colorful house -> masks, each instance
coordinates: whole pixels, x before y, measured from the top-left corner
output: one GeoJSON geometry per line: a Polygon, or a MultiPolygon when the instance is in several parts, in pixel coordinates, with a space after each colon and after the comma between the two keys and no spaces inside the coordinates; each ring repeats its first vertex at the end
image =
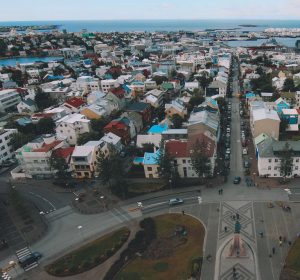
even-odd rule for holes
{"type": "Polygon", "coordinates": [[[278,98],[275,102],[277,108],[277,112],[280,114],[281,114],[283,109],[290,109],[290,104],[285,101],[280,97],[281,98],[278,98]]]}

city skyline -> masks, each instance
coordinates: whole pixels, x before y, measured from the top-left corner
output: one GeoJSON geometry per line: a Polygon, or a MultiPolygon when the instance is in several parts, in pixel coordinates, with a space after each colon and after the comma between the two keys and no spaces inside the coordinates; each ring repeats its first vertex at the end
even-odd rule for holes
{"type": "Polygon", "coordinates": [[[135,0],[108,2],[104,1],[88,0],[83,4],[78,0],[66,0],[62,1],[54,0],[50,2],[44,1],[29,0],[25,1],[19,0],[2,4],[2,10],[1,21],[24,21],[47,20],[137,20],[144,19],[148,20],[169,19],[189,20],[214,19],[245,19],[250,20],[267,19],[290,20],[298,19],[300,15],[300,0],[267,0],[262,2],[257,0],[249,2],[242,0],[221,1],[221,0],[195,2],[191,0],[182,1],[176,0],[169,1],[157,0],[144,2],[135,0]]]}

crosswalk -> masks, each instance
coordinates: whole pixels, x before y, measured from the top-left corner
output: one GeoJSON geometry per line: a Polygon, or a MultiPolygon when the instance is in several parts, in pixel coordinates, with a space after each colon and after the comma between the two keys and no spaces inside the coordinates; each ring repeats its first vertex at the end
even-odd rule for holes
{"type": "Polygon", "coordinates": [[[12,279],[10,275],[6,272],[2,273],[2,279],[7,280],[8,280],[12,279]]]}
{"type": "MultiPolygon", "coordinates": [[[[25,247],[21,249],[17,251],[16,250],[16,255],[19,261],[24,258],[32,254],[31,250],[27,247],[25,247]]],[[[38,262],[37,261],[33,261],[33,262],[23,268],[26,271],[28,271],[38,266],[38,262]]]]}

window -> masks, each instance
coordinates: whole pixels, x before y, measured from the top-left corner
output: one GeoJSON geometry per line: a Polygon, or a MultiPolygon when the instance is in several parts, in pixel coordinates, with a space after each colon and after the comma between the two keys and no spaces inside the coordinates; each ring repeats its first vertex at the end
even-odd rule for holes
{"type": "Polygon", "coordinates": [[[271,170],[271,166],[268,166],[268,170],[271,170]]]}
{"type": "Polygon", "coordinates": [[[271,163],[272,161],[272,159],[269,159],[268,162],[271,163]]]}
{"type": "Polygon", "coordinates": [[[275,165],[274,170],[277,170],[277,167],[275,165]]]}
{"type": "Polygon", "coordinates": [[[299,162],[299,158],[298,157],[295,161],[298,163],[299,162]]]}
{"type": "Polygon", "coordinates": [[[177,160],[175,160],[172,162],[176,165],[177,164],[177,160]]]}
{"type": "Polygon", "coordinates": [[[278,161],[278,159],[275,159],[276,164],[278,161]]]}
{"type": "Polygon", "coordinates": [[[32,162],[37,163],[38,163],[38,160],[35,160],[32,162]]]}
{"type": "Polygon", "coordinates": [[[298,170],[298,166],[295,166],[295,170],[298,170]]]}
{"type": "Polygon", "coordinates": [[[274,174],[274,177],[278,176],[276,175],[278,174],[274,174]]]}
{"type": "Polygon", "coordinates": [[[152,171],[152,167],[147,167],[147,171],[152,171]]]}
{"type": "Polygon", "coordinates": [[[186,161],[186,160],[182,160],[182,161],[185,165],[186,161]]]}
{"type": "Polygon", "coordinates": [[[61,133],[63,133],[63,130],[60,130],[61,133]]]}

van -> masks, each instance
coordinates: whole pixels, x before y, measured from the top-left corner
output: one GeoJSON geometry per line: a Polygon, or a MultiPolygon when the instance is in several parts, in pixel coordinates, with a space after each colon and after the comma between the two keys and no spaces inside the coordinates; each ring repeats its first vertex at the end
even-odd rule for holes
{"type": "Polygon", "coordinates": [[[247,148],[243,148],[242,153],[243,155],[247,155],[248,153],[248,152],[247,148]]]}

